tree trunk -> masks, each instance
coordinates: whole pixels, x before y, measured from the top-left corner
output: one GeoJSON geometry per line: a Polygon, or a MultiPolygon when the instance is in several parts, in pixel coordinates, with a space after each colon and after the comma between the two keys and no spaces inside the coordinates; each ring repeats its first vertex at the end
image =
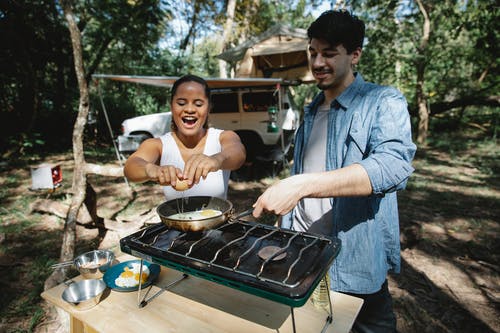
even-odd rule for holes
{"type": "MultiPolygon", "coordinates": [[[[87,183],[85,169],[85,161],[83,153],[83,135],[89,110],[89,101],[88,84],[85,79],[85,74],[82,57],[81,40],[81,36],[74,17],[71,5],[68,1],[62,0],[61,3],[68,25],[72,43],[75,69],[80,93],[79,106],[78,115],[74,125],[72,141],[73,146],[74,168],[72,187],[73,194],[69,210],[65,222],[63,239],[60,256],[60,261],[68,261],[73,259],[75,246],[76,234],[76,225],[78,213],[85,199],[87,183]]],[[[45,289],[50,288],[60,283],[66,278],[67,268],[56,270],[45,282],[45,289]]]]}
{"type": "MultiPolygon", "coordinates": [[[[236,3],[236,0],[228,0],[226,11],[226,21],[224,27],[223,35],[220,41],[219,49],[219,53],[222,53],[225,49],[227,44],[231,39],[231,32],[233,28],[234,19],[236,3]]],[[[227,78],[227,73],[226,62],[221,59],[218,60],[219,70],[219,76],[222,78],[227,78]]]]}
{"type": "Polygon", "coordinates": [[[187,34],[181,43],[179,47],[181,50],[185,51],[189,42],[190,39],[195,37],[196,26],[198,21],[198,16],[200,12],[201,8],[200,2],[196,0],[195,0],[193,6],[193,14],[189,29],[187,34]]]}
{"type": "MultiPolygon", "coordinates": [[[[260,0],[250,0],[245,4],[243,19],[240,25],[239,33],[233,37],[238,45],[243,43],[249,39],[251,35],[251,18],[256,16],[258,12],[260,5],[260,0]]],[[[237,62],[231,62],[230,67],[231,77],[234,77],[234,73],[238,70],[238,66],[237,62]]]]}
{"type": "Polygon", "coordinates": [[[427,98],[424,89],[426,61],[426,53],[431,31],[431,24],[427,9],[426,9],[421,0],[416,0],[420,10],[424,18],[423,29],[423,33],[421,38],[419,47],[417,49],[417,57],[416,64],[417,72],[416,93],[418,112],[418,116],[417,143],[425,146],[428,135],[429,119],[429,111],[427,105],[427,98]]]}
{"type": "Polygon", "coordinates": [[[250,34],[250,24],[251,26],[250,18],[255,16],[256,15],[260,5],[260,0],[253,0],[249,1],[246,7],[246,13],[245,13],[241,27],[241,32],[238,38],[238,44],[242,44],[243,43],[249,38],[250,34]]]}
{"type": "Polygon", "coordinates": [[[429,111],[427,107],[427,100],[423,89],[424,81],[423,75],[424,73],[424,69],[420,69],[421,66],[417,66],[418,70],[417,75],[417,82],[416,91],[418,114],[417,142],[420,145],[425,145],[427,139],[428,133],[429,115],[429,111]]]}

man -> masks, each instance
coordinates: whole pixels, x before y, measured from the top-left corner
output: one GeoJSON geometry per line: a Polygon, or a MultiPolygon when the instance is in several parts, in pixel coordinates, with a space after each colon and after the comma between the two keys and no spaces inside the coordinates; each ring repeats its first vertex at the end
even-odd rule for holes
{"type": "Polygon", "coordinates": [[[332,289],[351,294],[364,299],[364,304],[353,327],[353,332],[396,332],[396,321],[387,284],[387,271],[400,272],[399,224],[396,191],[403,189],[413,170],[411,163],[417,147],[412,143],[410,122],[406,101],[403,95],[395,89],[366,82],[353,68],[360,60],[365,27],[363,22],[346,11],[326,11],[308,28],[310,66],[318,87],[322,90],[304,111],[304,119],[297,133],[295,146],[292,176],[276,183],[265,191],[254,204],[254,216],[259,217],[263,210],[283,215],[282,227],[336,236],[342,240],[342,249],[329,271],[332,289]]]}

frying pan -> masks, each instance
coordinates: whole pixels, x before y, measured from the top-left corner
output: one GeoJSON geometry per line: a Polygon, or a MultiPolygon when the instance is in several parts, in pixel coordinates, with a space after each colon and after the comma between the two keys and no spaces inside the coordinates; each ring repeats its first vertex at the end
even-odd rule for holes
{"type": "Polygon", "coordinates": [[[157,213],[164,224],[173,229],[185,232],[197,232],[212,229],[226,222],[230,222],[231,219],[235,219],[249,215],[253,212],[253,208],[233,216],[233,204],[229,201],[218,197],[202,196],[192,196],[167,201],[161,204],[157,208],[157,213]],[[180,212],[180,207],[183,207],[183,212],[189,212],[204,209],[212,209],[221,211],[223,213],[217,216],[204,218],[190,219],[190,220],[171,218],[171,216],[180,212]]]}

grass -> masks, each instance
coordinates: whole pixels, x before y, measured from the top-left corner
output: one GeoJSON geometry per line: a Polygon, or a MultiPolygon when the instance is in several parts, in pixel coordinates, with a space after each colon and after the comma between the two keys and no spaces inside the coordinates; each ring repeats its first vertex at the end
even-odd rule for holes
{"type": "MultiPolygon", "coordinates": [[[[414,164],[416,171],[409,180],[406,190],[399,193],[402,233],[409,226],[418,225],[421,235],[418,243],[413,245],[434,259],[436,263],[444,256],[450,256],[450,261],[463,256],[498,266],[500,255],[498,236],[500,232],[499,195],[499,168],[500,152],[496,135],[499,123],[494,113],[474,119],[468,116],[461,120],[434,119],[431,125],[431,139],[427,148],[418,150],[414,164]],[[424,225],[432,225],[444,233],[425,231],[424,225]],[[478,122],[479,127],[469,125],[478,122]]],[[[63,167],[63,186],[51,194],[29,190],[30,180],[29,167],[41,159],[24,157],[0,166],[0,263],[3,267],[0,271],[0,332],[4,326],[6,332],[31,332],[45,319],[40,296],[45,279],[52,273],[50,266],[59,256],[64,220],[30,211],[29,206],[35,199],[44,198],[68,203],[72,172],[70,167],[63,167]]],[[[106,180],[95,176],[89,177],[95,187],[102,204],[98,215],[108,218],[131,215],[134,210],[144,210],[155,205],[150,200],[152,190],[158,191],[158,187],[137,187],[136,198],[130,198],[123,191],[123,179],[106,180]],[[133,205],[127,205],[133,199],[133,205]]],[[[395,299],[395,306],[399,316],[397,320],[404,320],[402,333],[415,332],[423,330],[422,323],[429,323],[428,331],[445,331],[445,325],[451,332],[460,331],[451,320],[440,318],[425,307],[441,306],[439,298],[428,304],[423,304],[416,293],[395,299]]],[[[112,147],[92,147],[86,153],[86,161],[101,164],[117,161],[112,147]]],[[[246,189],[247,199],[236,210],[236,214],[248,208],[271,180],[261,178],[259,187],[246,189]]],[[[80,239],[77,244],[77,252],[97,247],[98,239],[80,239]]],[[[71,165],[72,152],[45,156],[47,160],[54,160],[71,165]]],[[[276,217],[267,214],[258,222],[274,224],[276,217]]],[[[282,178],[288,176],[285,171],[278,176],[282,178]]],[[[239,191],[232,188],[230,195],[239,191]]],[[[474,322],[474,318],[466,318],[469,322],[474,322]]],[[[473,332],[464,328],[461,332],[473,332]]]]}

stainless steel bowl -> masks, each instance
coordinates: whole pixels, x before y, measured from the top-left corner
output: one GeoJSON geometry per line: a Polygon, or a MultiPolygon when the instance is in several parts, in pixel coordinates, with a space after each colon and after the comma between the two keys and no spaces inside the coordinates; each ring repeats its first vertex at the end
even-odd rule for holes
{"type": "Polygon", "coordinates": [[[113,262],[115,257],[113,252],[108,250],[94,250],[80,255],[74,259],[74,264],[76,268],[80,273],[84,279],[97,279],[102,278],[107,269],[111,266],[113,262]]]}
{"type": "Polygon", "coordinates": [[[101,297],[106,287],[105,281],[98,279],[87,279],[78,282],[74,282],[67,287],[64,291],[62,295],[63,300],[72,305],[75,309],[80,310],[86,310],[91,308],[97,305],[100,301],[101,297]]]}

